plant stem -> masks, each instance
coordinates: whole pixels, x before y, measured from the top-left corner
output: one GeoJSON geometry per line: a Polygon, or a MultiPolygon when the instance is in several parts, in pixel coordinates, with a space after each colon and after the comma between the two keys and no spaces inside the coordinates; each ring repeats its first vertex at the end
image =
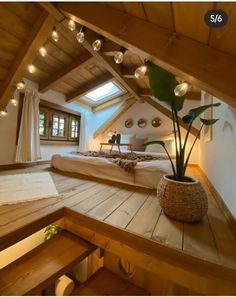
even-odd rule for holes
{"type": "MultiPolygon", "coordinates": [[[[176,170],[178,169],[179,156],[177,144],[177,134],[176,136],[177,132],[176,134],[175,119],[174,110],[172,109],[174,109],[173,105],[171,105],[172,119],[173,126],[174,130],[175,146],[176,156],[176,170]]],[[[176,172],[175,170],[175,178],[177,178],[176,172]]]]}
{"type": "Polygon", "coordinates": [[[165,147],[164,145],[163,147],[171,163],[173,173],[176,178],[176,171],[172,160],[166,148],[165,147]]]}

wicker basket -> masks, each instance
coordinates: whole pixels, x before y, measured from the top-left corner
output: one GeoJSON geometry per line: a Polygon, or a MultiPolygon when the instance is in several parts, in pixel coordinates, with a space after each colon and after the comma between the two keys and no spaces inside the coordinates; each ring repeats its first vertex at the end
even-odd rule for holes
{"type": "Polygon", "coordinates": [[[203,188],[198,180],[191,178],[192,182],[183,182],[175,181],[171,179],[167,176],[163,176],[157,188],[157,194],[160,200],[160,204],[164,212],[169,216],[177,220],[185,222],[195,222],[199,221],[203,218],[207,211],[208,207],[208,203],[206,194],[203,188]]]}

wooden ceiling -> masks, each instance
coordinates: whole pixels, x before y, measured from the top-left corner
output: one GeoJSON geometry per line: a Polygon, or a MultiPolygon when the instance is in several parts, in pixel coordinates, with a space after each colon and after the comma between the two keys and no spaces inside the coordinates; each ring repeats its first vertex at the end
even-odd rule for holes
{"type": "Polygon", "coordinates": [[[236,86],[232,79],[236,63],[236,42],[234,37],[236,30],[236,3],[216,3],[210,2],[192,3],[148,2],[65,3],[23,3],[1,2],[0,7],[0,99],[0,109],[5,107],[15,89],[17,83],[23,76],[39,84],[39,91],[44,92],[50,89],[63,93],[69,101],[75,100],[82,101],[79,96],[109,80],[114,77],[127,91],[124,100],[132,98],[139,99],[152,95],[147,77],[140,80],[134,78],[134,69],[143,64],[145,57],[170,70],[181,78],[191,82],[192,86],[189,98],[200,100],[199,90],[203,89],[224,99],[229,103],[235,105],[236,86]],[[205,13],[211,9],[223,9],[229,16],[228,24],[223,28],[212,29],[205,25],[203,18],[205,13]],[[125,54],[122,65],[115,65],[113,58],[114,53],[119,49],[121,44],[129,50],[125,54]],[[97,37],[97,33],[102,33],[106,38],[99,53],[92,51],[91,43],[97,37]],[[81,45],[76,41],[76,34],[80,28],[83,23],[89,28],[86,33],[86,42],[81,45]],[[68,28],[65,16],[74,17],[78,22],[76,31],[71,32],[68,28]],[[60,37],[58,42],[54,42],[50,35],[54,22],[60,37]],[[38,53],[39,46],[44,46],[47,51],[47,56],[43,57],[38,53]],[[36,72],[32,74],[27,71],[28,64],[33,64],[36,68],[36,72]],[[35,22],[41,18],[41,28],[35,28],[35,33],[32,37],[32,28],[36,27],[35,22]],[[157,39],[150,39],[157,29],[157,39]],[[128,35],[130,31],[134,32],[132,38],[128,35]],[[159,51],[161,55],[157,56],[154,50],[159,51]],[[179,47],[178,42],[184,43],[179,47]],[[30,41],[34,46],[30,47],[30,41]],[[199,57],[194,56],[199,53],[199,57]]]}

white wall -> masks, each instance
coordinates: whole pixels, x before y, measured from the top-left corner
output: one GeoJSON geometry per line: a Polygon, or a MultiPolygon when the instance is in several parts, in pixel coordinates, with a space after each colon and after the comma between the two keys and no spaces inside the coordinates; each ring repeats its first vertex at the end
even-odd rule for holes
{"type": "Polygon", "coordinates": [[[221,102],[221,106],[214,108],[213,114],[215,118],[221,119],[213,126],[213,140],[210,142],[204,142],[204,139],[201,139],[200,146],[200,166],[206,174],[233,214],[236,218],[236,110],[214,97],[214,102],[221,102]]]}

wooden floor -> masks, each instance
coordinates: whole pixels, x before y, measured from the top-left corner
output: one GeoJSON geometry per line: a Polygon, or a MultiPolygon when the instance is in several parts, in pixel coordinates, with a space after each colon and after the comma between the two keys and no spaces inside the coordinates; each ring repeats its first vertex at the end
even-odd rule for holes
{"type": "Polygon", "coordinates": [[[51,171],[47,165],[43,165],[28,169],[1,172],[0,174],[12,174],[35,171],[50,170],[51,174],[59,193],[63,194],[63,198],[54,198],[38,201],[0,207],[0,242],[10,234],[15,231],[20,230],[20,226],[54,210],[66,206],[77,212],[87,215],[110,224],[130,231],[140,235],[150,240],[156,241],[172,248],[208,261],[221,264],[223,266],[234,268],[236,267],[236,240],[222,212],[219,208],[216,202],[208,184],[203,178],[203,176],[197,167],[191,167],[190,174],[198,178],[202,183],[208,195],[209,203],[209,210],[207,215],[202,222],[194,224],[185,224],[169,219],[161,210],[155,191],[147,189],[115,183],[99,181],[93,179],[71,174],[62,174],[61,172],[51,171]]]}

